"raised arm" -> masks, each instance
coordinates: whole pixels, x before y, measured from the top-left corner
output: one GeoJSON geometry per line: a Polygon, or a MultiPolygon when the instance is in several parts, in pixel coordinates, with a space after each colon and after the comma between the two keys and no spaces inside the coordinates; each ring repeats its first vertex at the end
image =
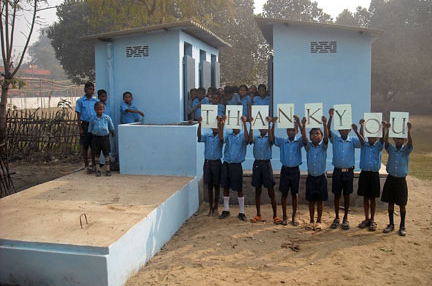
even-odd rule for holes
{"type": "Polygon", "coordinates": [[[331,138],[331,126],[332,120],[334,113],[334,108],[331,108],[329,111],[329,117],[327,125],[328,132],[329,134],[329,138],[331,138]]]}
{"type": "Polygon", "coordinates": [[[366,120],[362,119],[359,121],[360,127],[360,132],[359,132],[364,138],[364,125],[365,121],[366,120]]]}
{"type": "Polygon", "coordinates": [[[250,124],[249,139],[248,138],[249,143],[253,143],[254,141],[253,135],[252,122],[253,120],[250,116],[249,120],[250,124]]]}
{"type": "Polygon", "coordinates": [[[198,126],[197,133],[198,141],[201,141],[202,136],[201,129],[202,121],[202,117],[199,117],[198,120],[199,125],[198,126]]]}
{"type": "Polygon", "coordinates": [[[304,145],[306,145],[308,141],[308,140],[306,132],[306,121],[307,121],[305,117],[303,117],[301,123],[299,118],[296,114],[294,117],[297,123],[300,128],[300,129],[302,136],[302,141],[304,145]]]}
{"type": "Polygon", "coordinates": [[[248,142],[249,136],[248,137],[247,123],[246,125],[247,121],[247,120],[245,116],[242,116],[241,119],[243,124],[244,132],[244,138],[245,142],[248,142]]]}
{"type": "Polygon", "coordinates": [[[352,124],[352,128],[355,133],[357,136],[359,140],[361,145],[364,145],[365,141],[362,135],[358,132],[358,128],[356,124],[352,124]]]}
{"type": "Polygon", "coordinates": [[[224,125],[226,117],[224,114],[224,117],[220,117],[220,116],[217,117],[218,121],[218,132],[219,140],[223,141],[224,139],[224,125]]]}
{"type": "Polygon", "coordinates": [[[323,115],[322,117],[324,136],[323,140],[325,144],[328,144],[329,132],[329,130],[326,123],[327,122],[327,118],[323,115]]]}
{"type": "Polygon", "coordinates": [[[278,118],[279,117],[273,117],[272,120],[272,125],[270,130],[269,128],[269,141],[273,144],[275,141],[275,130],[276,122],[278,118]]]}
{"type": "Polygon", "coordinates": [[[413,143],[411,131],[411,128],[412,126],[410,122],[407,123],[408,131],[408,140],[407,144],[409,148],[410,147],[414,144],[413,143]]]}
{"type": "Polygon", "coordinates": [[[384,140],[385,148],[387,149],[389,146],[389,133],[390,123],[383,121],[383,125],[384,131],[383,129],[384,135],[384,140]]]}

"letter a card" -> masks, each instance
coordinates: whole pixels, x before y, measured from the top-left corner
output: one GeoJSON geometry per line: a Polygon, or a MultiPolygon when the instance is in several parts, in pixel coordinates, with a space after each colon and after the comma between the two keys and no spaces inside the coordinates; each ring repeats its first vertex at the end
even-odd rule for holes
{"type": "Polygon", "coordinates": [[[367,137],[374,137],[381,138],[382,136],[382,113],[364,113],[364,122],[365,120],[364,127],[364,136],[367,137]]]}
{"type": "Polygon", "coordinates": [[[267,105],[254,105],[256,106],[252,106],[251,114],[253,119],[252,124],[252,129],[268,129],[269,124],[268,123],[267,119],[265,118],[269,116],[269,106],[267,105]]]}
{"type": "Polygon", "coordinates": [[[242,125],[241,117],[243,113],[243,106],[241,105],[227,105],[226,108],[226,115],[225,128],[230,129],[241,129],[242,125]]]}
{"type": "Polygon", "coordinates": [[[334,114],[333,119],[334,125],[334,129],[337,130],[351,129],[352,121],[352,115],[351,104],[341,104],[339,105],[334,105],[334,114]]]}
{"type": "Polygon", "coordinates": [[[202,126],[202,127],[207,128],[217,128],[217,122],[218,106],[216,105],[212,105],[204,104],[201,106],[202,126]]]}
{"type": "Polygon", "coordinates": [[[307,103],[306,102],[305,107],[306,128],[321,128],[322,126],[323,105],[322,103],[307,103]]]}

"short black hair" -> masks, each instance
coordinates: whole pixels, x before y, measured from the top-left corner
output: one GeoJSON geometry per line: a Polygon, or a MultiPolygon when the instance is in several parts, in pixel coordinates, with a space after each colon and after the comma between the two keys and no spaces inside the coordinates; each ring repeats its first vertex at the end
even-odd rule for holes
{"type": "Polygon", "coordinates": [[[236,88],[232,86],[225,86],[224,91],[225,94],[232,94],[236,91],[234,89],[236,88]]]}
{"type": "Polygon", "coordinates": [[[87,88],[92,87],[94,87],[94,84],[91,82],[86,82],[84,87],[84,91],[88,90],[87,89],[87,88]]]}
{"type": "Polygon", "coordinates": [[[198,90],[199,93],[200,91],[205,93],[206,91],[207,90],[203,87],[199,87],[198,90]]]}
{"type": "Polygon", "coordinates": [[[261,88],[265,88],[263,89],[267,90],[267,88],[265,84],[259,84],[258,89],[259,90],[261,88]]]}
{"type": "Polygon", "coordinates": [[[312,128],[309,133],[309,135],[311,135],[313,131],[318,130],[322,136],[323,134],[323,133],[321,129],[319,128],[312,128]]]}
{"type": "Polygon", "coordinates": [[[99,97],[103,94],[105,94],[103,93],[107,94],[106,90],[102,89],[98,90],[97,93],[98,97],[99,97]]]}
{"type": "Polygon", "coordinates": [[[128,91],[127,91],[123,93],[123,98],[128,94],[130,94],[132,97],[132,93],[128,91]]]}
{"type": "Polygon", "coordinates": [[[103,102],[99,101],[97,101],[94,106],[95,111],[97,107],[100,106],[105,106],[103,102]]]}
{"type": "Polygon", "coordinates": [[[245,88],[246,90],[247,91],[248,91],[248,87],[244,84],[243,84],[239,86],[239,91],[241,88],[245,88]]]}
{"type": "Polygon", "coordinates": [[[190,93],[195,93],[193,92],[197,93],[199,91],[195,88],[192,88],[190,91],[190,93]]]}

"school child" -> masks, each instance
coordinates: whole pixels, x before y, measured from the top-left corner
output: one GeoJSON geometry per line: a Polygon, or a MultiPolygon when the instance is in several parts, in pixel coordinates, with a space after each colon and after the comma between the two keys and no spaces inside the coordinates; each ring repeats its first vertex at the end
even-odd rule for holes
{"type": "Polygon", "coordinates": [[[198,122],[199,124],[197,134],[198,142],[203,142],[205,145],[205,150],[204,152],[205,158],[203,170],[204,170],[204,184],[207,184],[208,188],[209,210],[208,215],[219,215],[218,210],[218,205],[220,194],[220,189],[221,171],[222,165],[221,161],[222,155],[222,148],[224,140],[224,136],[223,131],[221,125],[221,117],[218,116],[218,128],[212,128],[212,133],[208,133],[203,135],[201,133],[201,129],[202,117],[198,118],[198,122]],[[215,191],[215,195],[213,198],[213,187],[215,191]]]}
{"type": "Polygon", "coordinates": [[[267,95],[267,92],[266,85],[262,84],[261,83],[258,87],[258,96],[255,96],[253,101],[253,105],[269,105],[269,107],[271,103],[270,100],[270,96],[267,95]]]}
{"type": "Polygon", "coordinates": [[[197,98],[195,98],[192,105],[193,107],[193,112],[194,116],[193,120],[197,120],[200,116],[201,118],[201,105],[204,104],[209,104],[209,101],[207,97],[205,97],[205,88],[201,87],[197,90],[197,98]]]}
{"type": "Polygon", "coordinates": [[[296,217],[296,213],[298,201],[298,196],[300,176],[300,169],[299,167],[302,163],[301,149],[303,145],[301,138],[297,138],[299,118],[295,115],[296,122],[294,128],[287,128],[286,133],[287,131],[288,138],[276,137],[274,135],[274,129],[272,129],[275,147],[276,146],[280,148],[280,160],[282,164],[280,175],[280,184],[279,189],[282,194],[281,197],[282,208],[283,214],[282,225],[287,225],[287,215],[286,210],[288,193],[291,188],[292,204],[292,217],[291,224],[298,227],[299,223],[296,217]]]}
{"type": "Polygon", "coordinates": [[[306,134],[306,119],[304,116],[300,125],[302,135],[302,139],[306,153],[308,171],[308,175],[306,181],[306,199],[309,203],[310,224],[305,229],[319,231],[322,229],[322,221],[321,221],[323,209],[323,201],[328,201],[328,195],[326,171],[326,164],[328,144],[328,140],[327,117],[322,116],[324,135],[320,128],[311,128],[309,135],[309,141],[306,134]],[[316,224],[314,219],[315,211],[315,205],[317,205],[317,217],[316,224]]]}
{"type": "Polygon", "coordinates": [[[381,200],[388,203],[388,207],[389,223],[383,232],[388,233],[394,230],[394,203],[400,207],[400,215],[401,219],[400,224],[400,228],[398,234],[401,236],[406,236],[405,222],[406,212],[406,206],[408,199],[408,189],[406,181],[406,177],[408,173],[409,156],[413,149],[413,142],[411,132],[411,123],[407,123],[408,131],[408,141],[403,138],[393,138],[395,145],[391,144],[388,139],[389,136],[388,131],[391,126],[387,122],[386,127],[386,132],[384,139],[385,148],[388,154],[388,161],[386,167],[388,174],[387,178],[385,182],[382,195],[381,200]]]}
{"type": "Polygon", "coordinates": [[[349,136],[351,129],[339,130],[339,135],[331,131],[331,124],[334,113],[334,109],[332,107],[329,111],[330,116],[328,122],[327,127],[329,131],[329,136],[330,140],[333,145],[333,158],[332,163],[334,167],[332,178],[332,191],[334,195],[334,200],[335,218],[331,225],[331,229],[335,229],[340,225],[339,210],[339,206],[342,193],[344,197],[344,214],[342,226],[341,226],[343,230],[348,230],[350,227],[348,219],[348,215],[350,203],[350,194],[353,193],[354,168],[355,164],[355,148],[360,148],[361,146],[360,140],[365,140],[358,132],[356,124],[352,124],[352,128],[358,138],[354,138],[349,136]]]}
{"type": "Polygon", "coordinates": [[[249,135],[249,144],[253,144],[253,152],[255,160],[253,165],[252,186],[255,187],[255,198],[257,214],[251,221],[253,224],[262,220],[260,209],[262,186],[266,187],[270,198],[273,212],[273,222],[278,225],[282,222],[277,215],[276,201],[275,197],[274,186],[275,184],[271,162],[272,156],[272,147],[274,140],[273,133],[270,128],[274,129],[276,120],[273,120],[269,117],[266,118],[269,123],[269,129],[259,129],[260,135],[253,136],[252,124],[251,124],[249,135]]]}
{"type": "Polygon", "coordinates": [[[198,91],[196,88],[192,88],[189,93],[188,102],[187,112],[188,120],[193,120],[193,115],[195,110],[193,106],[194,99],[195,100],[198,96],[198,91]]]}
{"type": "MultiPolygon", "coordinates": [[[[361,145],[360,166],[361,171],[358,184],[358,195],[364,197],[363,207],[364,206],[365,219],[357,226],[362,229],[367,228],[371,231],[374,231],[378,228],[374,218],[376,207],[376,203],[375,199],[380,197],[380,180],[379,171],[381,167],[381,163],[383,144],[384,140],[383,137],[379,138],[375,137],[368,137],[366,142],[360,140],[361,145]],[[369,215],[369,207],[370,209],[370,218],[369,215]]],[[[363,137],[364,131],[364,119],[360,119],[360,133],[363,137]]],[[[385,124],[383,121],[383,129],[385,128],[385,124]]]]}
{"type": "Polygon", "coordinates": [[[90,82],[87,82],[84,87],[85,95],[78,99],[76,105],[77,120],[79,128],[80,138],[80,144],[82,147],[82,153],[84,164],[86,169],[89,174],[94,172],[95,164],[95,157],[93,156],[93,152],[91,152],[92,163],[92,167],[89,167],[88,158],[88,148],[91,147],[92,134],[88,132],[89,123],[92,118],[96,115],[94,108],[95,103],[99,100],[93,97],[94,91],[94,84],[90,82]]]}
{"type": "Polygon", "coordinates": [[[232,86],[226,86],[224,89],[225,100],[225,104],[228,105],[241,105],[241,102],[240,97],[236,92],[236,87],[232,86]]]}
{"type": "Polygon", "coordinates": [[[250,97],[252,102],[253,102],[255,95],[256,97],[257,91],[257,87],[254,85],[252,85],[249,87],[248,94],[250,97]]]}
{"type": "Polygon", "coordinates": [[[110,145],[109,134],[114,135],[114,127],[113,123],[111,119],[108,115],[104,114],[104,109],[105,105],[100,101],[95,103],[94,108],[96,115],[91,120],[89,125],[88,132],[92,133],[92,152],[96,159],[96,177],[101,177],[100,162],[100,156],[101,150],[104,156],[105,164],[105,176],[111,176],[110,165],[110,160],[109,156],[110,150],[110,145]]]}
{"type": "Polygon", "coordinates": [[[223,117],[225,114],[225,105],[224,105],[220,103],[220,95],[217,91],[216,93],[214,93],[211,100],[211,104],[214,105],[218,105],[218,116],[223,117]]]}
{"type": "Polygon", "coordinates": [[[97,91],[99,101],[103,103],[104,105],[104,114],[105,114],[111,117],[112,120],[112,113],[111,113],[109,105],[107,103],[107,92],[103,89],[101,89],[97,91]]]}
{"type": "MultiPolygon", "coordinates": [[[[244,210],[244,198],[242,186],[243,180],[242,162],[244,162],[246,154],[246,147],[248,143],[248,133],[246,123],[246,119],[243,115],[241,119],[243,123],[244,133],[240,133],[240,129],[233,129],[232,131],[224,135],[224,161],[221,172],[221,185],[224,189],[224,210],[219,217],[219,219],[224,219],[230,216],[229,205],[229,191],[230,187],[233,191],[237,192],[240,212],[239,210],[238,219],[243,221],[247,220],[244,210]]],[[[223,132],[223,130],[226,117],[225,115],[222,120],[221,127],[223,132]]]]}
{"type": "Polygon", "coordinates": [[[252,102],[250,96],[247,94],[248,90],[247,86],[245,85],[241,85],[239,88],[239,94],[241,102],[241,103],[243,106],[243,116],[244,116],[249,119],[251,112],[250,113],[252,102]]]}
{"type": "Polygon", "coordinates": [[[132,104],[132,102],[133,98],[132,93],[127,91],[123,93],[123,101],[120,106],[121,116],[120,120],[121,124],[131,123],[139,121],[139,116],[140,114],[143,118],[144,117],[144,113],[138,110],[137,107],[132,104]]]}
{"type": "Polygon", "coordinates": [[[217,91],[219,92],[221,100],[221,102],[222,104],[225,97],[224,90],[223,88],[218,88],[217,91]]]}

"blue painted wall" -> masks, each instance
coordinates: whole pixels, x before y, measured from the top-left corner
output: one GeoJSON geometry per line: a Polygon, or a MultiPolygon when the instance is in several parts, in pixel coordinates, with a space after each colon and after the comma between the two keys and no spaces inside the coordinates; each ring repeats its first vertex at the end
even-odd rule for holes
{"type": "MultiPolygon", "coordinates": [[[[324,102],[324,115],[328,116],[328,110],[335,104],[343,104],[348,103],[352,104],[353,116],[353,122],[357,123],[363,116],[363,112],[370,112],[371,70],[371,45],[372,39],[370,34],[332,28],[302,26],[291,24],[287,26],[280,24],[275,24],[273,28],[274,60],[274,111],[278,103],[295,103],[295,113],[302,118],[304,114],[304,103],[324,102]],[[337,41],[337,53],[311,53],[311,41],[337,41]]],[[[279,148],[273,147],[273,166],[276,170],[281,167],[279,160],[279,148]]],[[[332,169],[331,165],[332,153],[330,144],[328,154],[328,170],[332,169]]],[[[286,130],[277,128],[276,135],[286,138],[286,130]]],[[[304,162],[301,169],[306,170],[306,163],[303,149],[304,162]]],[[[359,152],[356,156],[358,168],[359,152]]],[[[352,131],[350,136],[356,136],[352,131]]]]}

